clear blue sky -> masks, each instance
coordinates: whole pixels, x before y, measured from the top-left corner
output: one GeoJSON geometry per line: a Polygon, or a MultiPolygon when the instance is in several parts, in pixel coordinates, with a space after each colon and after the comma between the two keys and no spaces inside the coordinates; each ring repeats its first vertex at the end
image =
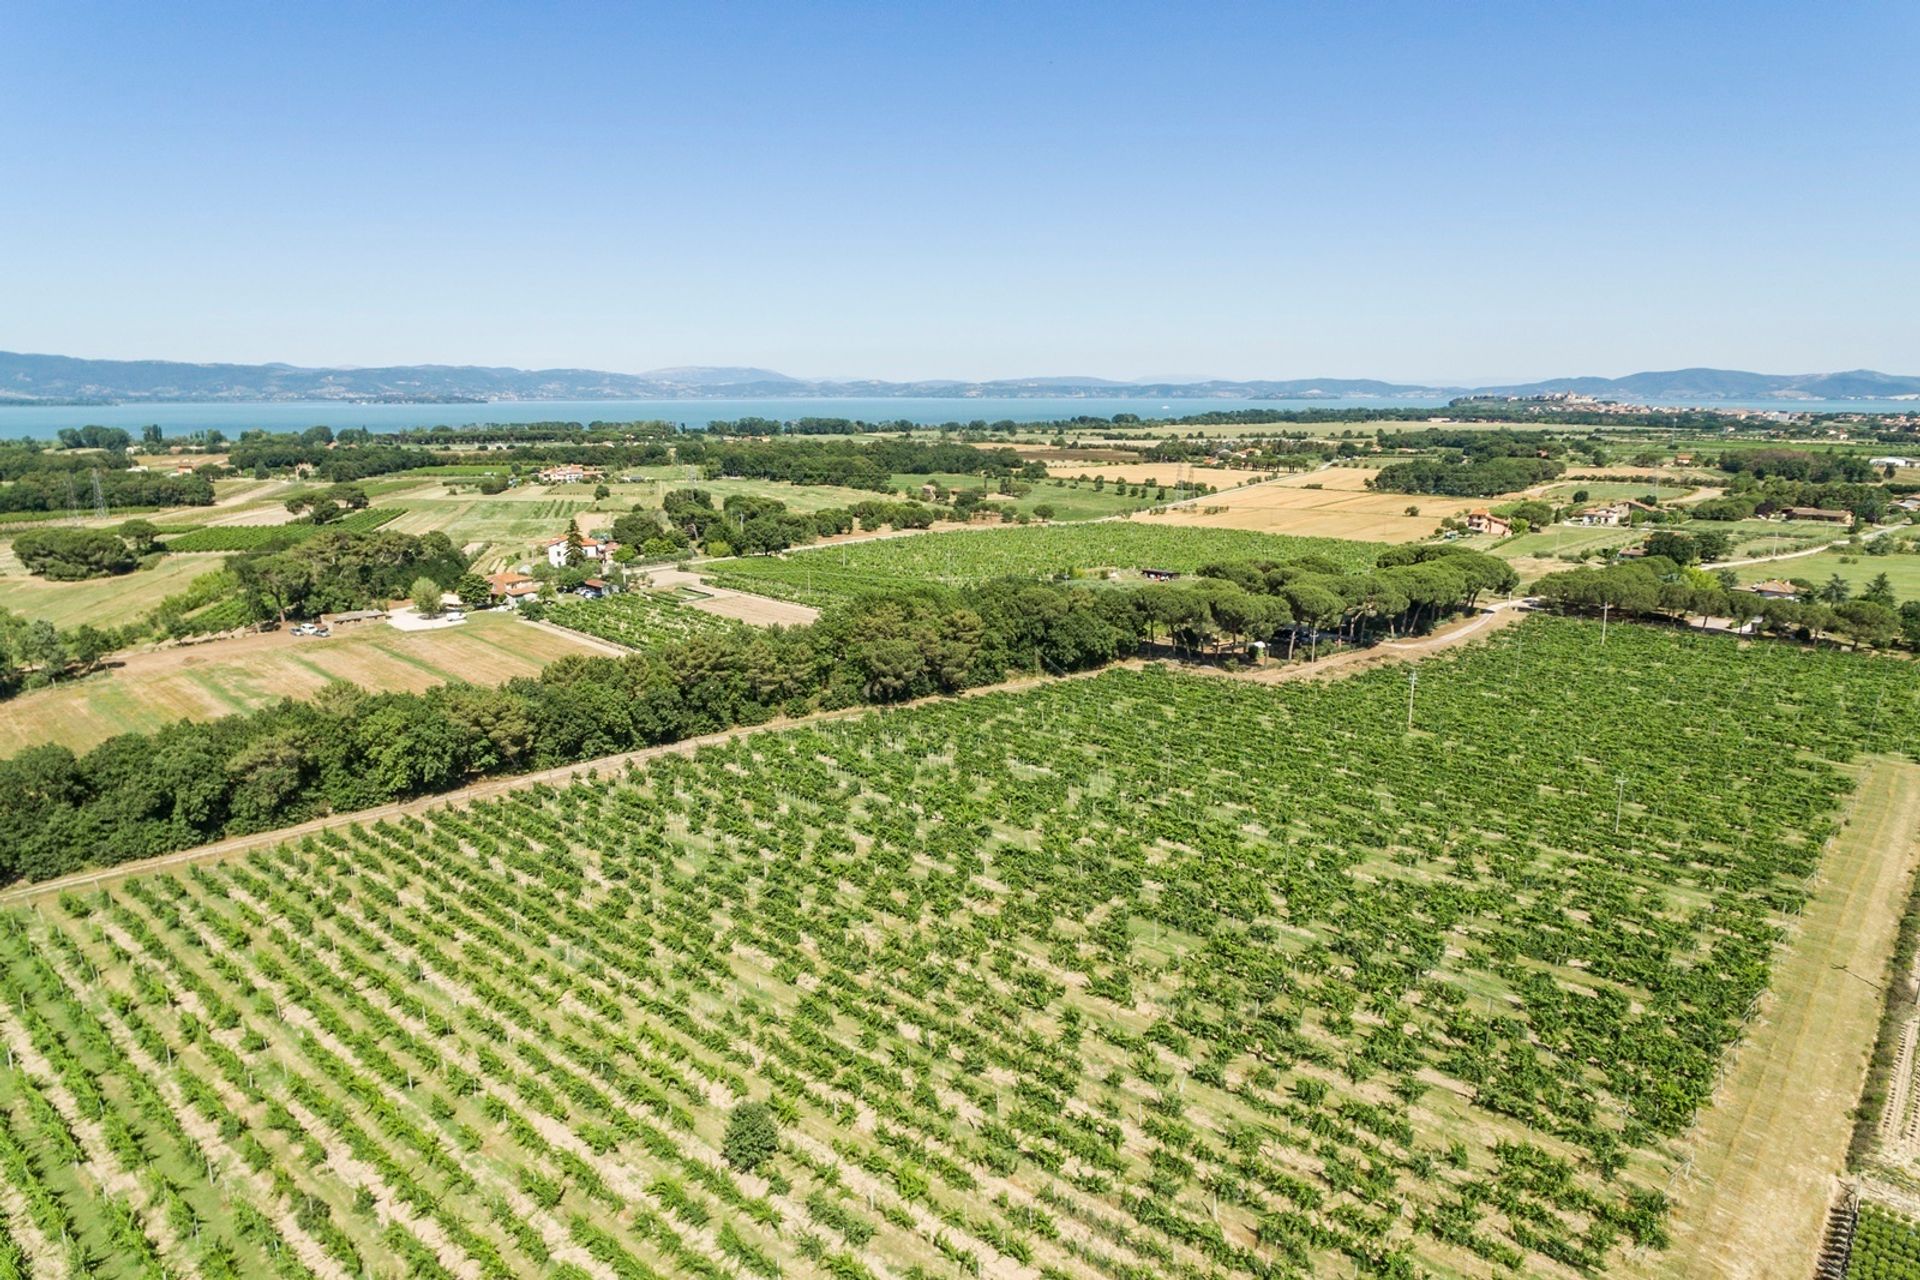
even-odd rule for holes
{"type": "Polygon", "coordinates": [[[432,362],[643,369],[670,364],[756,364],[812,376],[1357,376],[1481,380],[1712,364],[1785,372],[1866,366],[1920,372],[1920,3],[1859,3],[830,5],[126,4],[15,0],[0,27],[0,348],[93,356],[357,364],[432,362]]]}

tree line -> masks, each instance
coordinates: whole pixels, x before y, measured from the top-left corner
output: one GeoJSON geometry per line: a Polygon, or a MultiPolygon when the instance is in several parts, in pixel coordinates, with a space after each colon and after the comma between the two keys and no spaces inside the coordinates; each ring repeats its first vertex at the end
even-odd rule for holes
{"type": "Polygon", "coordinates": [[[1583,567],[1547,575],[1533,584],[1532,593],[1558,612],[1684,624],[1698,617],[1703,627],[1709,618],[1728,619],[1737,630],[1755,623],[1764,634],[1813,642],[1842,639],[1857,647],[1884,648],[1902,644],[1920,650],[1920,601],[1897,602],[1884,574],[1858,596],[1837,575],[1828,585],[1807,591],[1804,599],[1768,599],[1737,586],[1729,569],[1722,577],[1655,554],[1601,568],[1583,567]]]}
{"type": "Polygon", "coordinates": [[[138,567],[143,559],[160,551],[159,530],[147,520],[128,520],[115,529],[69,528],[31,528],[21,531],[13,540],[13,552],[29,573],[61,582],[128,573],[138,567]]]}
{"type": "MultiPolygon", "coordinates": [[[[616,658],[570,657],[497,688],[450,684],[421,693],[371,693],[339,683],[306,702],[289,699],[257,712],[112,738],[80,756],[58,744],[33,747],[0,764],[0,793],[11,798],[0,818],[0,882],[56,876],[87,865],[116,863],[319,816],[447,790],[481,776],[539,769],[789,715],[946,693],[997,683],[1017,672],[1063,672],[1097,668],[1172,630],[1191,646],[1227,627],[1239,638],[1275,635],[1293,623],[1419,626],[1453,603],[1508,585],[1491,557],[1439,548],[1409,548],[1374,573],[1347,575],[1327,564],[1220,566],[1214,575],[1166,587],[1119,591],[1007,578],[956,590],[924,587],[873,593],[829,610],[810,626],[701,636],[616,658]]],[[[315,555],[326,534],[284,555],[315,555]]],[[[370,547],[399,535],[369,535],[370,547]]]]}
{"type": "Polygon", "coordinates": [[[716,508],[710,492],[699,489],[681,489],[665,494],[661,511],[637,510],[615,520],[610,533],[623,549],[615,555],[625,560],[628,547],[641,559],[657,560],[695,551],[715,557],[768,554],[810,544],[820,538],[861,530],[929,528],[940,512],[921,503],[876,499],[810,512],[792,511],[779,499],[743,494],[730,495],[716,508]]]}
{"type": "Polygon", "coordinates": [[[1551,458],[1508,456],[1478,457],[1464,456],[1456,460],[1443,458],[1410,460],[1386,465],[1368,483],[1370,487],[1383,492],[1468,497],[1489,497],[1520,490],[1556,478],[1564,468],[1562,463],[1551,458]]]}

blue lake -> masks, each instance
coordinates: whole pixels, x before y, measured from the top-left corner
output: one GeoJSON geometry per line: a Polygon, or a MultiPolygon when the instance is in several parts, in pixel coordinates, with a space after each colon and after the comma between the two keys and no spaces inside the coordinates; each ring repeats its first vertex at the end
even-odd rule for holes
{"type": "MultiPolygon", "coordinates": [[[[1179,399],[1034,397],[1028,398],[818,398],[571,401],[502,401],[479,404],[357,404],[336,402],[202,403],[125,404],[102,406],[0,406],[0,438],[48,438],[61,428],[94,424],[136,429],[156,423],[170,436],[217,428],[232,439],[247,430],[289,431],[320,425],[385,430],[492,423],[627,421],[659,419],[696,429],[710,422],[752,416],[780,419],[831,417],[930,424],[982,420],[1045,421],[1085,415],[1105,418],[1121,412],[1151,418],[1248,409],[1302,410],[1336,408],[1435,408],[1447,403],[1444,397],[1351,397],[1304,400],[1179,399]]],[[[1718,402],[1712,407],[1834,412],[1914,412],[1915,401],[1718,402]]]]}

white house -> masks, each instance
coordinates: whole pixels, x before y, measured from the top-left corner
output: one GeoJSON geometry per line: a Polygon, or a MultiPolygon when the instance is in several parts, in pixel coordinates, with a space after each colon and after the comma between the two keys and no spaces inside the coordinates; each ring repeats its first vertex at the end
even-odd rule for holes
{"type": "Polygon", "coordinates": [[[1651,513],[1657,509],[1629,498],[1579,509],[1569,517],[1568,524],[1595,527],[1621,527],[1631,523],[1633,512],[1651,513]]]}
{"type": "Polygon", "coordinates": [[[582,466],[578,464],[568,463],[543,469],[536,474],[541,483],[547,484],[566,483],[582,483],[586,481],[604,479],[606,473],[603,468],[582,466]]]}
{"type": "MultiPolygon", "coordinates": [[[[619,546],[615,541],[591,538],[583,538],[581,545],[581,556],[583,560],[603,561],[609,559],[619,546]]],[[[549,541],[546,546],[547,560],[552,567],[561,568],[567,566],[567,538],[563,536],[549,541]]]]}

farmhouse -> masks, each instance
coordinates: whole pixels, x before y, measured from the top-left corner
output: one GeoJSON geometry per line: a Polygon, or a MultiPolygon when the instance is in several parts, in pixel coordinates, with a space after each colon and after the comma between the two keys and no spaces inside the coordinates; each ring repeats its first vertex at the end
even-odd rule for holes
{"type": "Polygon", "coordinates": [[[1782,580],[1762,580],[1749,585],[1746,589],[1766,599],[1773,600],[1796,600],[1799,589],[1790,582],[1782,580]]]}
{"type": "Polygon", "coordinates": [[[1654,512],[1657,508],[1628,498],[1577,510],[1568,520],[1569,524],[1591,527],[1620,527],[1630,524],[1635,511],[1645,514],[1654,512]]]}
{"type": "Polygon", "coordinates": [[[540,470],[537,474],[539,481],[546,484],[565,483],[579,483],[591,480],[603,479],[606,473],[603,468],[587,467],[576,464],[565,464],[540,470]]]}
{"type": "Polygon", "coordinates": [[[1468,513],[1466,520],[1469,531],[1475,534],[1490,534],[1503,537],[1512,534],[1512,523],[1508,518],[1496,515],[1486,510],[1475,510],[1468,513]]]}
{"type": "Polygon", "coordinates": [[[1780,514],[1787,519],[1851,524],[1854,517],[1850,511],[1845,510],[1810,507],[1789,507],[1780,514]]]}
{"type": "Polygon", "coordinates": [[[489,594],[493,600],[517,606],[522,600],[538,595],[540,583],[530,576],[509,571],[503,571],[490,575],[487,579],[489,594]]]}
{"type": "MultiPolygon", "coordinates": [[[[581,544],[581,557],[587,560],[603,561],[611,557],[619,544],[610,540],[594,538],[584,538],[581,544]]],[[[567,565],[568,540],[565,536],[548,541],[546,545],[547,560],[552,567],[561,568],[567,565]]]]}

